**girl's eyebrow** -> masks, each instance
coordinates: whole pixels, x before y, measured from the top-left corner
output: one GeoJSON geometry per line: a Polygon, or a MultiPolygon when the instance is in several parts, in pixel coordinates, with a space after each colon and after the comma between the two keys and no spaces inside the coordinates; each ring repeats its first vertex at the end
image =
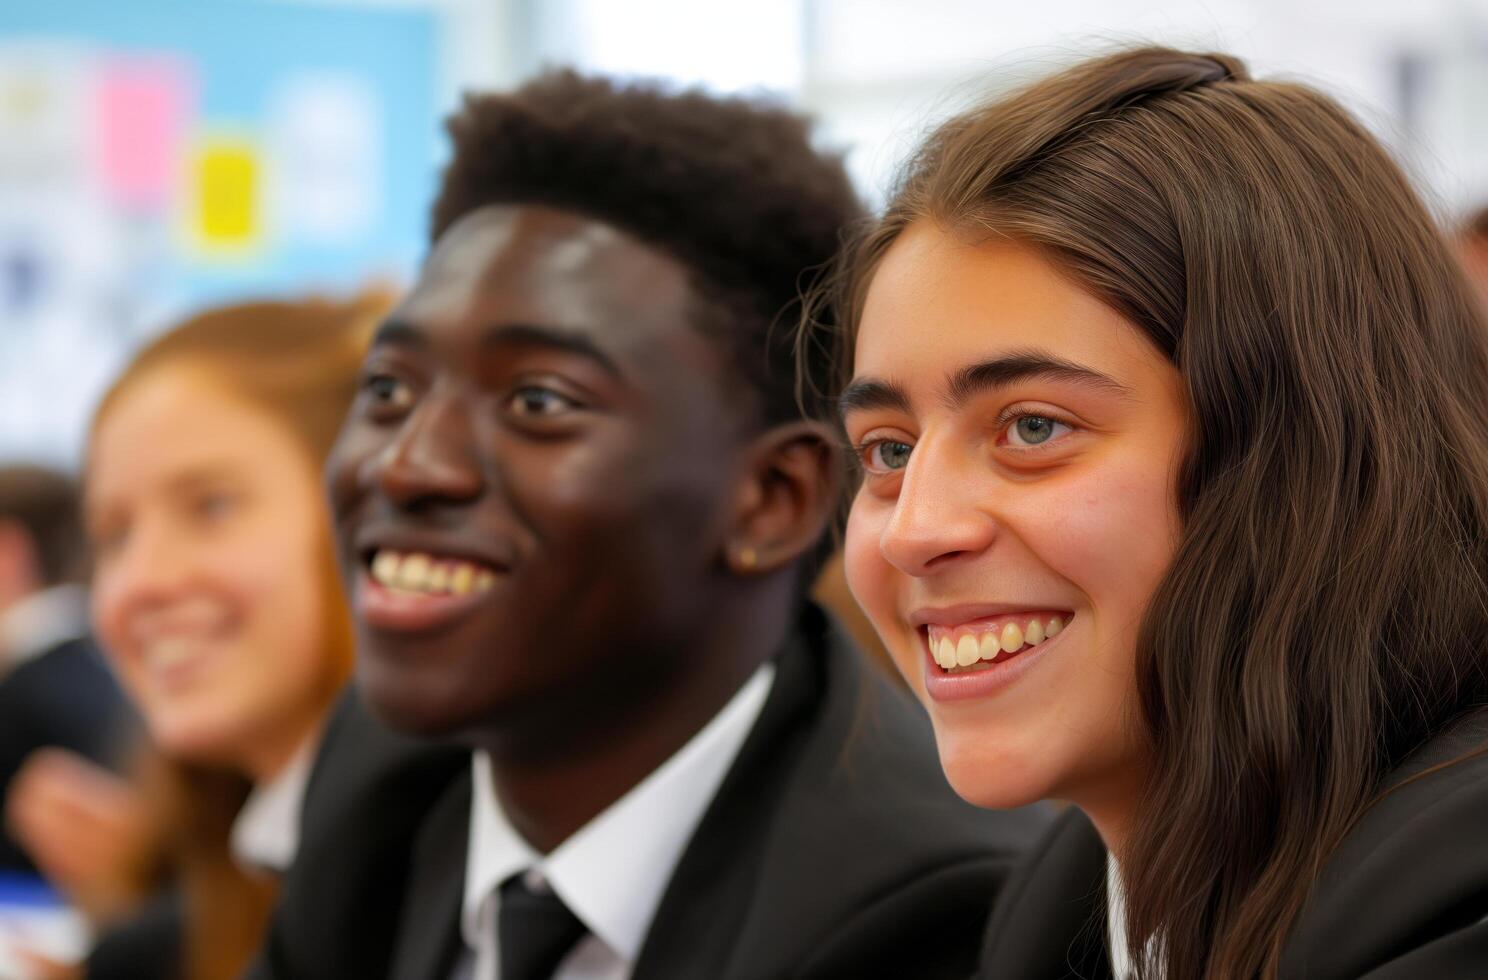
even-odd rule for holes
{"type": "Polygon", "coordinates": [[[1019,381],[1037,378],[1077,384],[1124,398],[1132,397],[1131,390],[1114,379],[1100,372],[1039,350],[1024,350],[1015,352],[963,367],[949,378],[945,386],[945,400],[953,408],[958,408],[976,395],[1008,386],[1019,381]]]}
{"type": "Polygon", "coordinates": [[[909,413],[910,401],[903,387],[892,381],[870,377],[856,379],[846,386],[837,399],[839,415],[845,419],[851,412],[878,409],[891,409],[909,413]]]}
{"type": "MultiPolygon", "coordinates": [[[[1128,387],[1105,374],[1040,350],[1030,349],[1015,352],[965,366],[951,375],[944,386],[944,400],[955,410],[976,395],[1008,386],[1018,381],[1039,378],[1077,384],[1125,398],[1133,394],[1128,387]]],[[[869,376],[856,379],[846,386],[837,399],[839,415],[844,419],[853,412],[880,409],[886,409],[910,413],[911,402],[904,386],[894,381],[869,376]]]]}

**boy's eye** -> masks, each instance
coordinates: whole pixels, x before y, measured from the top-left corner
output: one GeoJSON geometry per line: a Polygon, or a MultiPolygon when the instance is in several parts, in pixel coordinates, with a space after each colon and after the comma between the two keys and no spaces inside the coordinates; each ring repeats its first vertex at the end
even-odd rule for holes
{"type": "Polygon", "coordinates": [[[525,386],[513,392],[508,401],[508,409],[516,415],[530,417],[543,417],[556,415],[577,407],[574,401],[551,389],[539,386],[525,386]]]}
{"type": "Polygon", "coordinates": [[[412,404],[412,392],[410,386],[394,376],[386,373],[373,373],[366,378],[364,386],[375,402],[381,406],[397,409],[406,409],[412,404]]]}

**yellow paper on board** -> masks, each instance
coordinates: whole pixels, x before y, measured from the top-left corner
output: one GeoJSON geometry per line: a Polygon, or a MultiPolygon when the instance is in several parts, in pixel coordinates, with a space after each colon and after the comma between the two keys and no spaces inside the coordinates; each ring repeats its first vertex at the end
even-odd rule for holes
{"type": "Polygon", "coordinates": [[[259,151],[250,140],[233,138],[211,138],[201,141],[193,155],[190,170],[192,184],[191,223],[192,237],[201,248],[210,252],[251,250],[259,245],[263,232],[263,167],[259,151]]]}

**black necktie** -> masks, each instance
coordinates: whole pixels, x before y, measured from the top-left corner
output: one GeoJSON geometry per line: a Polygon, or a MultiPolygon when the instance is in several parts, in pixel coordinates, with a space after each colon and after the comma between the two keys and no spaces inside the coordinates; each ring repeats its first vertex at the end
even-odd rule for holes
{"type": "Polygon", "coordinates": [[[510,878],[502,885],[497,929],[501,980],[549,980],[561,961],[588,930],[552,891],[536,892],[526,885],[523,874],[510,878]]]}

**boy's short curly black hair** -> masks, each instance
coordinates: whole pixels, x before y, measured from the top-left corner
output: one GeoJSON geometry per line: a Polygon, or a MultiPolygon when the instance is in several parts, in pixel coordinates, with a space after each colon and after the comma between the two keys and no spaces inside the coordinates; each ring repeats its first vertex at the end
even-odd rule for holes
{"type": "MultiPolygon", "coordinates": [[[[813,398],[826,384],[803,386],[807,404],[797,401],[793,336],[802,285],[833,258],[845,227],[862,216],[862,208],[838,156],[820,153],[811,146],[808,120],[784,109],[758,100],[713,97],[697,91],[670,92],[656,84],[622,84],[554,69],[509,93],[469,96],[447,125],[455,147],[434,209],[432,236],[435,241],[457,220],[480,207],[499,204],[544,204],[603,220],[670,254],[692,271],[701,328],[722,338],[759,398],[765,424],[806,415],[819,417],[826,406],[813,398]]],[[[822,363],[802,366],[808,379],[824,379],[831,365],[822,363]]]]}

